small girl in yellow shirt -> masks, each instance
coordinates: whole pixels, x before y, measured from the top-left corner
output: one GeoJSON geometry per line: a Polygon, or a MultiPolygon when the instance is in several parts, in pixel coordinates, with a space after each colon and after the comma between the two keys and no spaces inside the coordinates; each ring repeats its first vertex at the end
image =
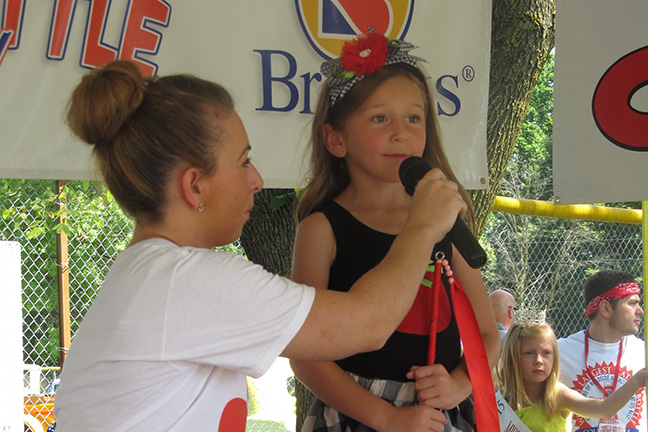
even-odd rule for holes
{"type": "Polygon", "coordinates": [[[623,385],[603,400],[587,398],[560,383],[558,379],[559,369],[559,357],[556,337],[550,325],[545,323],[515,324],[508,332],[504,340],[496,371],[496,377],[503,397],[521,420],[533,432],[566,432],[566,417],[572,412],[591,418],[612,418],[632,397],[635,393],[645,386],[645,381],[648,376],[645,368],[636,373],[623,385]]]}

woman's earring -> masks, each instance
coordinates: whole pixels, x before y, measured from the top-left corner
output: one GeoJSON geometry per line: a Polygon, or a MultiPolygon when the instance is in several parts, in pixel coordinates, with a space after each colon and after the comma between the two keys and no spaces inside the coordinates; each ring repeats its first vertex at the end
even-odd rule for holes
{"type": "Polygon", "coordinates": [[[204,210],[204,204],[203,202],[199,202],[197,209],[200,213],[201,212],[204,210]]]}

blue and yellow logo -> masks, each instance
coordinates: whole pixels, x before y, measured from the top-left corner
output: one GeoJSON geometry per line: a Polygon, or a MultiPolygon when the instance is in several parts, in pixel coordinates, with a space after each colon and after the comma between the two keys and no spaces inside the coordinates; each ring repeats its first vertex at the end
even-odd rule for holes
{"type": "Polygon", "coordinates": [[[296,7],[301,26],[311,45],[318,54],[324,58],[328,59],[339,56],[344,42],[353,38],[360,33],[366,33],[369,26],[391,38],[404,39],[411,21],[414,4],[414,0],[295,0],[296,7]]]}

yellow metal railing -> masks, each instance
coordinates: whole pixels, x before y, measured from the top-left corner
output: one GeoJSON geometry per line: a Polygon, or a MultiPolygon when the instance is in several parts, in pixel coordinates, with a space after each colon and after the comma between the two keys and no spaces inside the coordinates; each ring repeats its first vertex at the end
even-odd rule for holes
{"type": "Polygon", "coordinates": [[[497,196],[493,207],[493,211],[538,216],[588,220],[608,222],[613,222],[640,225],[642,224],[642,210],[615,208],[599,206],[579,204],[567,205],[557,205],[547,201],[531,200],[524,200],[507,197],[497,196]]]}

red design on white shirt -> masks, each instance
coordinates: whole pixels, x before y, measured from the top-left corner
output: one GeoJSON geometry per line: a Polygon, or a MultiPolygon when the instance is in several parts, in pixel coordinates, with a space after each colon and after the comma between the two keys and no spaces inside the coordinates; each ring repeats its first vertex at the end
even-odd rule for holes
{"type": "Polygon", "coordinates": [[[229,401],[226,405],[221,416],[218,432],[245,432],[247,417],[247,403],[244,399],[236,398],[229,401]]]}
{"type": "MultiPolygon", "coordinates": [[[[605,390],[613,387],[616,365],[612,362],[604,362],[601,364],[597,363],[593,365],[589,366],[589,371],[592,376],[592,379],[584,368],[573,383],[572,388],[586,397],[600,399],[600,391],[597,386],[592,380],[593,377],[605,390]]],[[[641,391],[634,396],[626,406],[619,411],[619,418],[622,423],[626,421],[626,428],[637,429],[644,403],[644,393],[641,391]]],[[[624,366],[620,366],[619,371],[617,389],[629,380],[633,373],[624,366]]],[[[575,414],[573,416],[577,429],[578,430],[594,427],[586,419],[575,414]]]]}

